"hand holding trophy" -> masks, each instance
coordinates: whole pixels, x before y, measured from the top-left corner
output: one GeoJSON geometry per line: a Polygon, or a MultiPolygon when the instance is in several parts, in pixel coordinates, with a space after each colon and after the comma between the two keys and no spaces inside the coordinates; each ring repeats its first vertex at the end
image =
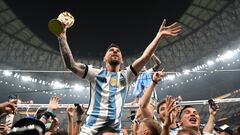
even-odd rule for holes
{"type": "Polygon", "coordinates": [[[51,32],[55,35],[57,35],[61,34],[64,30],[65,26],[67,28],[71,27],[74,23],[74,18],[69,12],[65,11],[66,12],[63,12],[59,15],[57,19],[51,19],[48,23],[48,27],[50,31],[51,32]]]}

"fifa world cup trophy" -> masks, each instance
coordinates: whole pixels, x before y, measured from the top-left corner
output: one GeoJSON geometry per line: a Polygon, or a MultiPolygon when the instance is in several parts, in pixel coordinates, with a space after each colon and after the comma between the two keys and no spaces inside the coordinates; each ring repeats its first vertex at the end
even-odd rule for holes
{"type": "Polygon", "coordinates": [[[48,27],[50,31],[51,32],[55,35],[58,35],[63,32],[65,27],[68,28],[69,28],[73,25],[75,20],[74,21],[74,17],[68,12],[67,11],[63,12],[59,15],[57,19],[51,19],[48,23],[48,27]]]}

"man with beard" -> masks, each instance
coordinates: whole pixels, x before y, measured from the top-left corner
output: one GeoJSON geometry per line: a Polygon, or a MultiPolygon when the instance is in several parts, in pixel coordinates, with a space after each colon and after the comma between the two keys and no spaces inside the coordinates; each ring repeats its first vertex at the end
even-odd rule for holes
{"type": "Polygon", "coordinates": [[[122,54],[120,48],[115,44],[111,44],[104,56],[103,60],[105,64],[105,68],[101,69],[98,69],[90,67],[85,64],[81,63],[75,61],[69,48],[67,41],[66,30],[66,26],[63,32],[59,35],[57,35],[59,41],[60,51],[66,66],[69,69],[77,75],[90,81],[91,86],[91,90],[90,102],[89,107],[87,113],[88,116],[85,123],[81,129],[81,135],[90,135],[95,134],[105,128],[110,127],[114,129],[116,133],[120,133],[121,123],[121,114],[125,99],[128,91],[128,87],[143,67],[149,60],[156,49],[162,36],[175,36],[181,31],[181,27],[175,23],[169,26],[165,26],[166,21],[164,20],[157,34],[151,43],[147,47],[141,56],[136,60],[125,70],[121,70],[121,64],[123,64],[122,54]]]}

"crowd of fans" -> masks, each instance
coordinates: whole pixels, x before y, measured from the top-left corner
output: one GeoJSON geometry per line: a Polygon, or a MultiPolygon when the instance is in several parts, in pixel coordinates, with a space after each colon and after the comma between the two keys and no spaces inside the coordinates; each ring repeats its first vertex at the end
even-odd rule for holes
{"type": "Polygon", "coordinates": [[[93,135],[116,135],[121,134],[125,135],[129,134],[134,135],[198,135],[202,134],[207,135],[213,134],[218,135],[224,134],[229,135],[233,134],[232,128],[227,125],[215,125],[216,117],[219,108],[212,102],[209,108],[209,118],[204,128],[200,129],[201,118],[197,109],[189,105],[181,107],[176,97],[167,96],[158,103],[152,102],[152,95],[158,82],[162,80],[164,75],[163,70],[157,71],[156,69],[152,71],[150,76],[148,72],[144,72],[138,81],[140,93],[144,88],[144,93],[135,95],[138,106],[137,112],[133,117],[131,127],[131,131],[126,131],[126,128],[121,127],[121,118],[124,104],[129,87],[137,76],[143,72],[144,67],[153,55],[162,37],[167,36],[177,36],[181,30],[181,26],[176,23],[170,25],[166,25],[166,20],[164,20],[152,42],[148,45],[141,56],[125,69],[120,68],[123,63],[122,54],[119,46],[115,44],[111,44],[108,48],[103,59],[106,67],[99,69],[80,62],[75,61],[68,44],[66,35],[67,27],[64,27],[63,32],[57,35],[60,51],[66,67],[78,76],[89,81],[91,94],[89,106],[87,109],[80,105],[71,106],[67,107],[66,112],[68,120],[68,126],[65,128],[59,128],[60,122],[56,113],[59,106],[59,102],[60,98],[56,96],[51,97],[47,110],[39,110],[34,116],[21,119],[13,124],[12,119],[17,110],[17,100],[11,100],[0,104],[1,118],[6,118],[6,121],[1,124],[1,134],[17,135],[21,134],[28,135],[93,135]],[[150,78],[150,81],[139,81],[143,78],[150,78]],[[146,87],[142,87],[142,84],[146,84],[146,87]],[[156,117],[154,112],[158,112],[156,117]]]}
{"type": "MultiPolygon", "coordinates": [[[[209,105],[209,116],[208,120],[203,129],[200,129],[201,118],[197,110],[192,106],[188,105],[183,107],[178,104],[176,98],[169,96],[162,100],[155,106],[151,101],[151,94],[156,84],[160,80],[160,76],[155,75],[153,79],[158,80],[153,82],[147,89],[142,97],[139,102],[139,107],[136,114],[133,118],[130,130],[131,131],[127,131],[126,127],[121,127],[121,134],[126,135],[130,134],[133,135],[198,135],[202,134],[207,135],[235,135],[239,134],[239,131],[233,131],[227,124],[217,125],[215,123],[216,119],[215,118],[219,109],[220,108],[212,108],[209,105]],[[158,113],[157,119],[154,115],[154,111],[158,113]]],[[[20,104],[17,99],[10,99],[6,102],[0,103],[1,122],[0,126],[1,134],[4,135],[17,135],[21,134],[26,135],[76,135],[80,134],[81,127],[84,122],[86,118],[86,108],[78,104],[76,104],[67,107],[66,112],[66,116],[68,120],[68,126],[63,129],[59,128],[61,123],[58,118],[55,112],[58,109],[60,97],[54,96],[50,100],[47,109],[39,109],[34,116],[29,116],[21,119],[13,123],[14,115],[16,115],[18,111],[17,108],[17,104],[20,104]]],[[[104,127],[97,135],[108,134],[116,134],[113,128],[109,127],[104,127]]]]}

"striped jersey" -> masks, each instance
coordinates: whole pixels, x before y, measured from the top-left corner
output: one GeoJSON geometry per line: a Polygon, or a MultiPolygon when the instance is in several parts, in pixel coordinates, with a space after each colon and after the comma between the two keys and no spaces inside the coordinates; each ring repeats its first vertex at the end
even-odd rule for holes
{"type": "Polygon", "coordinates": [[[135,97],[140,96],[141,98],[142,94],[142,89],[144,89],[144,90],[150,85],[151,81],[151,74],[153,71],[153,69],[151,68],[148,70],[144,71],[139,74],[137,79],[136,84],[133,90],[133,94],[135,97]]]}
{"type": "Polygon", "coordinates": [[[90,81],[91,83],[91,90],[89,107],[87,113],[87,114],[91,116],[104,118],[110,120],[119,119],[121,116],[122,107],[123,107],[128,90],[129,84],[133,81],[136,76],[132,71],[130,67],[128,67],[124,70],[117,72],[110,72],[105,70],[107,69],[98,69],[90,67],[88,67],[88,69],[85,74],[86,74],[86,79],[90,81]]]}

